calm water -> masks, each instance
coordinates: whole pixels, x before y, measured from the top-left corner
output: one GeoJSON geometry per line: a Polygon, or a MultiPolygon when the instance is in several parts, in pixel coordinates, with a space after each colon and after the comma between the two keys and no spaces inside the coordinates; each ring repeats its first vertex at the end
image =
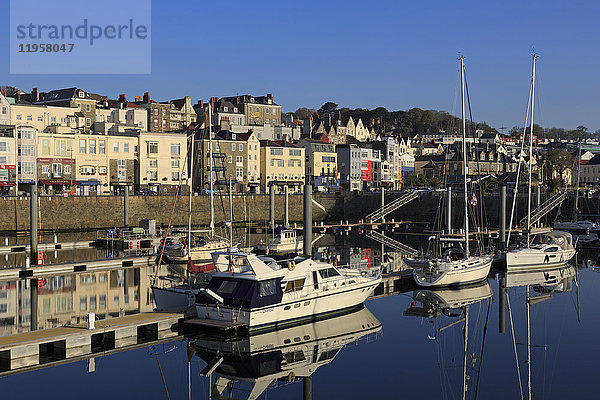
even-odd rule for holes
{"type": "MultiPolygon", "coordinates": [[[[498,275],[492,276],[485,284],[463,289],[432,292],[413,290],[366,301],[366,308],[348,315],[237,341],[224,342],[210,337],[183,338],[138,349],[94,358],[95,372],[89,372],[86,360],[0,377],[0,391],[5,399],[52,398],[167,398],[161,375],[162,370],[170,399],[185,399],[188,391],[188,344],[194,342],[195,350],[190,362],[192,393],[194,399],[208,398],[210,384],[216,385],[225,398],[247,398],[252,392],[263,398],[303,398],[303,376],[311,376],[313,398],[406,398],[461,399],[463,387],[467,390],[466,398],[499,399],[527,398],[529,375],[532,397],[537,399],[580,398],[599,398],[600,382],[596,377],[596,337],[600,324],[598,311],[600,275],[590,267],[578,270],[579,288],[576,283],[576,269],[565,268],[545,273],[507,275],[507,300],[505,333],[499,333],[499,294],[498,275]],[[529,311],[531,371],[528,375],[527,350],[527,291],[532,299],[529,311]],[[223,361],[210,378],[200,374],[208,363],[223,356],[223,361]],[[466,359],[465,354],[465,318],[468,322],[466,359]]],[[[49,327],[81,319],[89,309],[91,296],[95,296],[95,306],[98,313],[101,292],[105,297],[106,317],[124,308],[129,312],[152,310],[147,281],[152,272],[136,269],[124,272],[110,271],[101,278],[97,273],[58,278],[49,284],[45,311],[43,295],[39,294],[38,324],[49,327]]],[[[336,239],[316,250],[324,255],[340,252],[340,262],[361,266],[381,261],[380,245],[371,245],[363,238],[346,239],[336,245],[336,239]]],[[[0,283],[0,292],[11,298],[13,321],[3,315],[2,335],[28,330],[25,296],[19,297],[27,288],[14,283],[0,283]]],[[[597,259],[598,254],[585,254],[578,259],[597,259]]],[[[395,255],[384,255],[384,261],[390,261],[395,255]]]]}

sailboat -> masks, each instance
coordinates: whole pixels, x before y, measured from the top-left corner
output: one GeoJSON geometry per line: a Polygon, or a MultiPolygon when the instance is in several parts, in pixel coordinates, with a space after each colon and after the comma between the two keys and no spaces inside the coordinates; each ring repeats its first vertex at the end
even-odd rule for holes
{"type": "Polygon", "coordinates": [[[578,149],[577,166],[578,164],[577,173],[577,179],[575,197],[573,221],[557,222],[554,223],[554,228],[566,231],[572,234],[577,245],[592,245],[597,244],[600,240],[598,233],[600,231],[600,227],[597,223],[587,220],[578,220],[579,184],[580,186],[581,154],[581,143],[579,143],[578,149]]]}
{"type": "MultiPolygon", "coordinates": [[[[527,241],[523,247],[510,251],[506,252],[506,262],[507,270],[514,270],[545,267],[553,267],[568,262],[575,254],[575,250],[572,236],[570,233],[562,231],[542,232],[531,235],[532,231],[531,216],[532,188],[532,159],[534,119],[535,79],[537,54],[533,53],[532,76],[530,91],[530,100],[531,120],[529,140],[528,181],[528,205],[527,228],[527,241]]],[[[517,194],[517,189],[518,185],[515,185],[515,192],[513,200],[513,217],[517,194]]]]}
{"type": "Polygon", "coordinates": [[[464,57],[460,56],[460,63],[462,114],[462,131],[463,135],[462,148],[463,157],[464,201],[464,251],[446,253],[439,257],[427,260],[422,264],[422,268],[413,268],[413,276],[417,284],[425,287],[448,286],[475,283],[485,280],[489,273],[493,260],[492,255],[471,255],[469,249],[469,206],[467,176],[466,116],[465,105],[465,74],[464,57]]]}
{"type": "MultiPolygon", "coordinates": [[[[209,239],[193,235],[191,226],[192,212],[193,174],[193,156],[191,157],[190,166],[190,178],[191,182],[189,196],[188,238],[187,243],[182,243],[178,248],[169,248],[166,253],[167,260],[177,263],[190,263],[190,259],[194,262],[210,261],[212,252],[224,250],[231,245],[228,241],[215,235],[214,206],[214,192],[213,188],[214,182],[213,172],[212,137],[212,104],[209,104],[208,128],[209,146],[209,170],[210,192],[210,203],[211,215],[210,228],[207,232],[211,235],[209,239]]],[[[194,147],[194,135],[192,135],[192,150],[194,147]]]]}

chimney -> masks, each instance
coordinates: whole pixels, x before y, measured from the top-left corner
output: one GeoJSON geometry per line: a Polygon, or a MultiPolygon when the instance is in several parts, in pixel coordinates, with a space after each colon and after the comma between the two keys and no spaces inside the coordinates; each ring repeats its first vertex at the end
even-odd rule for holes
{"type": "Polygon", "coordinates": [[[203,100],[198,100],[197,104],[199,108],[203,108],[203,100]]]}
{"type": "Polygon", "coordinates": [[[150,103],[150,99],[149,92],[144,92],[143,97],[143,103],[146,104],[150,103]]]}
{"type": "Polygon", "coordinates": [[[236,96],[235,100],[236,104],[235,105],[239,107],[240,101],[240,97],[238,96],[236,96]]]}
{"type": "Polygon", "coordinates": [[[18,90],[15,94],[15,98],[17,103],[19,103],[21,100],[21,94],[18,90]]]}
{"type": "Polygon", "coordinates": [[[124,94],[120,94],[119,99],[118,98],[119,103],[123,105],[123,108],[127,102],[126,97],[126,95],[124,94]]]}
{"type": "Polygon", "coordinates": [[[136,102],[140,102],[142,101],[142,97],[138,96],[135,96],[134,101],[136,102]]]}
{"type": "Polygon", "coordinates": [[[39,93],[38,88],[33,88],[32,91],[32,101],[35,102],[39,101],[39,93]]]}
{"type": "Polygon", "coordinates": [[[273,95],[269,93],[268,95],[267,93],[267,99],[271,101],[272,103],[273,99],[273,95]]]}

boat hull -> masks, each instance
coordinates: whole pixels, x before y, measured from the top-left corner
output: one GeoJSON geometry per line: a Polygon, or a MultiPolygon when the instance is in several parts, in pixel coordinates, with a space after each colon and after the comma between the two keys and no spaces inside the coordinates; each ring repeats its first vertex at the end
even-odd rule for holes
{"type": "Polygon", "coordinates": [[[477,257],[471,257],[468,259],[441,263],[433,272],[429,269],[413,269],[413,276],[417,284],[424,287],[443,287],[461,285],[465,285],[480,282],[486,279],[490,271],[493,260],[493,256],[481,256],[477,257]]]}
{"type": "Polygon", "coordinates": [[[183,310],[189,308],[194,305],[195,299],[195,293],[190,289],[187,290],[175,288],[160,288],[152,286],[152,291],[157,311],[168,311],[183,310]]]}
{"type": "Polygon", "coordinates": [[[311,320],[323,315],[337,312],[355,307],[361,304],[370,296],[381,281],[380,277],[356,285],[351,288],[341,288],[325,290],[305,296],[299,295],[289,298],[278,304],[250,309],[236,309],[222,305],[218,307],[213,304],[197,304],[196,308],[199,318],[227,322],[237,322],[246,325],[250,331],[270,329],[296,323],[302,320],[311,320]]]}
{"type": "Polygon", "coordinates": [[[570,249],[560,250],[556,252],[546,252],[542,250],[533,248],[523,248],[507,252],[505,256],[507,269],[511,271],[518,270],[540,269],[545,268],[551,268],[562,265],[569,261],[575,254],[575,249],[570,249]]]}

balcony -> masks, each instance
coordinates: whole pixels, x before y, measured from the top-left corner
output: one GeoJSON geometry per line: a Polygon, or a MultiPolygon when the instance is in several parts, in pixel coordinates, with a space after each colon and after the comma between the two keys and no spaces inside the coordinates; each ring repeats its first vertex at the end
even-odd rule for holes
{"type": "MultiPolygon", "coordinates": [[[[220,152],[213,152],[213,158],[225,158],[228,156],[224,153],[220,152]]],[[[207,158],[211,157],[210,156],[210,153],[207,153],[207,158]]]]}

